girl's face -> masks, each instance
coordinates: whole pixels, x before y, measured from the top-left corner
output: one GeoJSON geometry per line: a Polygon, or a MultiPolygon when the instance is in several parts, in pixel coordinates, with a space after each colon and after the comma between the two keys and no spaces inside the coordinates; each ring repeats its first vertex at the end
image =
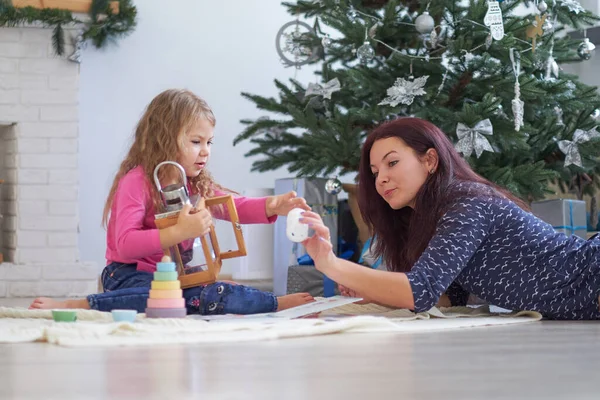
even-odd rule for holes
{"type": "Polygon", "coordinates": [[[435,167],[437,163],[437,153],[431,148],[422,159],[408,146],[401,139],[394,137],[376,140],[370,152],[370,161],[371,171],[375,178],[376,191],[389,204],[391,208],[397,210],[408,206],[414,209],[416,196],[426,180],[431,171],[435,171],[435,167]]]}
{"type": "Polygon", "coordinates": [[[205,168],[210,155],[210,150],[214,136],[213,132],[214,128],[210,121],[203,119],[196,124],[192,130],[186,133],[183,139],[183,147],[181,148],[178,162],[184,169],[188,178],[192,178],[198,176],[203,168],[205,168]]]}

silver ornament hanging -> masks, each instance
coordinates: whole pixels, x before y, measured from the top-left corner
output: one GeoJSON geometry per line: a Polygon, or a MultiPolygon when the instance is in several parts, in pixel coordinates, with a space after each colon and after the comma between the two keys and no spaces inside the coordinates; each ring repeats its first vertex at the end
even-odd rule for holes
{"type": "Polygon", "coordinates": [[[73,39],[75,49],[73,53],[68,57],[68,60],[77,63],[81,63],[82,59],[82,50],[86,48],[86,43],[81,32],[73,39]]]}
{"type": "Polygon", "coordinates": [[[341,83],[337,77],[333,79],[323,84],[323,85],[319,84],[309,83],[308,87],[305,93],[305,96],[317,95],[327,99],[331,99],[332,93],[336,92],[341,90],[341,83]]]}
{"type": "Polygon", "coordinates": [[[340,193],[342,189],[342,184],[337,177],[335,177],[327,180],[325,184],[325,188],[326,192],[332,195],[336,195],[340,193]]]}
{"type": "Polygon", "coordinates": [[[577,53],[579,57],[583,60],[587,60],[591,59],[594,53],[595,47],[593,43],[589,41],[589,38],[584,38],[584,41],[578,46],[577,53]]]}
{"type": "Polygon", "coordinates": [[[548,8],[548,7],[547,3],[543,0],[539,2],[537,6],[538,10],[542,13],[546,11],[548,8]]]}
{"type": "Polygon", "coordinates": [[[485,44],[486,50],[490,48],[493,42],[493,38],[491,34],[489,34],[486,38],[485,44]]]}
{"type": "Polygon", "coordinates": [[[427,75],[415,79],[411,74],[408,80],[401,78],[397,78],[393,86],[387,89],[387,97],[377,105],[388,105],[395,107],[399,104],[411,105],[413,103],[415,96],[421,96],[426,94],[424,87],[429,76],[427,75]]]}
{"type": "Polygon", "coordinates": [[[589,141],[600,137],[600,133],[598,133],[595,128],[589,131],[584,131],[580,129],[575,130],[573,136],[573,140],[562,140],[558,142],[558,147],[565,155],[565,162],[564,166],[575,165],[583,168],[582,159],[579,150],[579,145],[589,141]]]}
{"type": "Polygon", "coordinates": [[[324,48],[328,48],[330,47],[332,43],[332,39],[328,36],[330,35],[327,35],[322,38],[321,43],[324,48]]]}
{"type": "Polygon", "coordinates": [[[568,8],[570,12],[572,12],[576,14],[578,14],[581,12],[585,12],[585,10],[577,0],[560,0],[560,6],[568,8]]]}
{"type": "Polygon", "coordinates": [[[562,109],[558,106],[554,106],[554,111],[557,117],[557,125],[560,126],[565,126],[563,119],[563,113],[562,109]]]}
{"type": "Polygon", "coordinates": [[[438,36],[436,31],[434,30],[432,30],[429,36],[431,48],[435,48],[437,46],[438,42],[438,36]]]}
{"type": "Polygon", "coordinates": [[[600,109],[595,109],[590,116],[590,117],[596,121],[600,121],[600,109]]]}
{"type": "Polygon", "coordinates": [[[483,21],[485,26],[489,26],[491,34],[494,40],[499,40],[503,39],[504,35],[504,29],[502,11],[498,1],[488,0],[488,10],[485,16],[483,21]]]}
{"type": "Polygon", "coordinates": [[[377,33],[378,28],[383,25],[381,22],[376,22],[368,31],[368,37],[372,39],[374,39],[377,33]]]}
{"type": "Polygon", "coordinates": [[[287,22],[281,27],[276,36],[276,49],[279,55],[281,61],[284,66],[289,67],[294,66],[299,69],[300,67],[313,61],[317,58],[319,53],[318,48],[312,48],[304,44],[302,40],[310,37],[315,34],[312,27],[306,23],[298,20],[287,22]]]}
{"type": "Polygon", "coordinates": [[[424,12],[415,19],[415,27],[418,32],[422,34],[429,34],[434,29],[435,23],[434,19],[431,17],[427,11],[424,12]]]}
{"type": "Polygon", "coordinates": [[[358,48],[356,53],[361,63],[365,64],[372,60],[375,54],[375,51],[368,41],[365,41],[363,45],[362,45],[358,48]]]}
{"type": "Polygon", "coordinates": [[[484,120],[480,121],[471,128],[460,122],[457,125],[456,132],[459,139],[455,146],[457,152],[462,153],[466,158],[475,152],[478,159],[484,151],[494,152],[493,148],[485,136],[493,136],[493,127],[491,122],[488,118],[484,120]]]}
{"type": "Polygon", "coordinates": [[[358,13],[356,11],[353,6],[351,6],[347,14],[348,18],[351,22],[355,22],[358,17],[358,13]]]}

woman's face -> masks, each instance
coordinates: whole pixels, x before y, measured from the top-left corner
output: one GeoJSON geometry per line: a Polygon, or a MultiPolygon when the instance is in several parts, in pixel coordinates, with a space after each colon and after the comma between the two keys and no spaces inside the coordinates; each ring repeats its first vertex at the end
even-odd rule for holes
{"type": "Polygon", "coordinates": [[[436,151],[431,148],[422,160],[412,148],[408,146],[401,139],[394,137],[376,140],[370,152],[370,167],[375,179],[376,191],[389,204],[391,208],[397,210],[407,206],[414,208],[416,196],[426,180],[431,171],[435,171],[435,167],[437,163],[437,156],[431,157],[436,151]]]}

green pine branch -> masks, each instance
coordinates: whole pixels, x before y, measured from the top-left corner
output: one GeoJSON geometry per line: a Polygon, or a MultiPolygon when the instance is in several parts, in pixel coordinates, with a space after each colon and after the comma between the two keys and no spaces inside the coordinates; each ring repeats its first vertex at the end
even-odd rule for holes
{"type": "Polygon", "coordinates": [[[82,36],[84,40],[91,40],[95,47],[101,48],[108,42],[121,38],[131,33],[135,28],[136,24],[137,10],[130,0],[119,0],[119,14],[113,13],[108,0],[93,0],[89,13],[90,21],[83,21],[74,17],[72,13],[67,10],[46,8],[40,9],[31,7],[15,8],[6,1],[0,1],[0,26],[12,27],[36,23],[41,23],[46,27],[53,28],[52,42],[55,53],[59,56],[64,55],[65,47],[65,39],[64,26],[74,26],[80,28],[83,32],[82,36]]]}
{"type": "Polygon", "coordinates": [[[557,19],[554,29],[537,38],[535,52],[531,51],[531,39],[526,36],[536,13],[524,16],[511,14],[523,1],[502,2],[505,37],[486,46],[489,28],[482,26],[488,6],[485,0],[472,0],[468,3],[450,0],[415,1],[337,0],[303,1],[283,3],[292,16],[298,15],[317,18],[311,44],[320,43],[323,32],[336,31],[331,37],[334,44],[323,51],[323,68],[317,74],[322,84],[337,77],[343,86],[328,100],[318,96],[305,96],[305,85],[294,81],[287,85],[276,81],[279,99],[243,94],[261,110],[277,115],[273,119],[243,120],[245,128],[233,143],[249,140],[254,148],[246,155],[254,158],[253,169],[263,171],[283,167],[298,175],[315,175],[358,171],[361,144],[368,133],[381,122],[401,116],[415,116],[429,120],[438,126],[456,143],[456,124],[461,123],[471,126],[487,118],[492,122],[494,133],[488,138],[495,151],[466,157],[473,168],[484,176],[507,187],[518,195],[529,200],[543,197],[554,180],[567,186],[587,174],[595,181],[584,190],[600,187],[596,183],[600,178],[597,141],[582,143],[580,152],[584,161],[583,167],[564,166],[565,156],[558,147],[558,140],[571,140],[576,129],[592,129],[597,123],[589,115],[600,106],[597,89],[584,84],[576,77],[560,71],[559,76],[546,79],[548,60],[551,54],[558,63],[580,62],[576,47],[582,42],[562,34],[565,26],[580,29],[600,20],[590,12],[573,13],[559,0],[547,10],[557,19]],[[398,78],[409,79],[411,64],[414,77],[428,75],[424,95],[415,97],[411,105],[399,103],[396,107],[378,105],[398,78]],[[512,102],[515,97],[515,77],[509,54],[510,47],[521,55],[520,97],[525,103],[524,126],[515,130],[512,102]],[[446,28],[437,31],[440,45],[424,47],[422,36],[410,25],[427,7],[437,26],[441,24],[446,28]],[[356,49],[365,42],[365,31],[379,23],[374,39],[367,39],[377,55],[367,66],[357,62],[356,49]],[[351,6],[360,13],[353,17],[349,14],[351,6]]]}

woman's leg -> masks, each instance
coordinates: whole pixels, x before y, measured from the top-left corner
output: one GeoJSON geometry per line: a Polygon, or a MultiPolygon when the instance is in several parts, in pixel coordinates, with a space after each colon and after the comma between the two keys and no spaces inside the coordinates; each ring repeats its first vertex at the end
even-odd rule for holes
{"type": "Polygon", "coordinates": [[[214,315],[223,314],[252,314],[273,312],[278,311],[314,301],[314,299],[309,293],[300,293],[278,297],[269,292],[264,292],[247,286],[231,284],[222,282],[218,282],[213,284],[185,289],[183,293],[188,314],[214,315]]]}

